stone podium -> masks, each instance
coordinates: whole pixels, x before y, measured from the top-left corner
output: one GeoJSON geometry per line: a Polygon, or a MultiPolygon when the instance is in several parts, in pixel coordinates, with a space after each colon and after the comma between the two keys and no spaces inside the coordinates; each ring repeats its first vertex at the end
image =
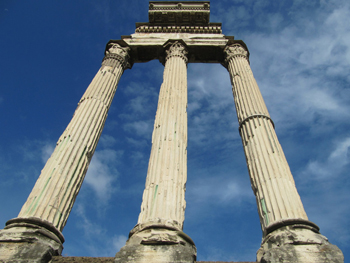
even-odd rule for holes
{"type": "Polygon", "coordinates": [[[263,234],[262,244],[257,253],[257,262],[344,262],[342,252],[319,233],[319,227],[314,223],[309,221],[298,193],[288,164],[274,129],[274,125],[249,65],[249,51],[244,42],[222,34],[221,23],[209,23],[210,1],[167,2],[151,1],[149,5],[149,22],[137,23],[135,33],[107,43],[102,65],[81,99],[71,121],[57,142],[55,149],[42,171],[32,191],[17,217],[8,221],[4,229],[0,231],[0,262],[47,262],[62,253],[64,238],[62,232],[82,183],[99,139],[120,78],[125,69],[131,68],[133,64],[158,59],[164,66],[163,82],[160,91],[152,138],[152,146],[140,214],[136,225],[130,232],[128,241],[115,256],[114,262],[156,262],[195,262],[197,253],[194,241],[182,231],[186,206],[185,195],[187,175],[187,63],[219,63],[226,67],[230,77],[242,141],[253,191],[255,195],[263,234]]]}

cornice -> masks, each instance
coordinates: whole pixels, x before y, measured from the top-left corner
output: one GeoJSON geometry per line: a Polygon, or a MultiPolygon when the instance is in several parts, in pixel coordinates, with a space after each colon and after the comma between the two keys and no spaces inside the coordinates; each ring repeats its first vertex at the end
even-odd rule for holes
{"type": "Polygon", "coordinates": [[[150,1],[149,4],[149,10],[200,10],[210,10],[210,1],[187,1],[183,2],[173,1],[150,1]]]}
{"type": "Polygon", "coordinates": [[[171,26],[160,26],[146,25],[142,25],[137,27],[135,32],[138,33],[191,33],[216,34],[220,34],[222,33],[221,24],[220,25],[198,26],[175,26],[177,25],[171,26]]]}

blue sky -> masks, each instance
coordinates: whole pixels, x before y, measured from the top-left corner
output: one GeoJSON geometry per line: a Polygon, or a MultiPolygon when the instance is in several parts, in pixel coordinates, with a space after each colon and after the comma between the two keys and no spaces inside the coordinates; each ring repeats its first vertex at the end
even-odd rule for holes
{"type": "MultiPolygon", "coordinates": [[[[345,0],[314,1],[226,0],[212,0],[211,5],[211,22],[222,22],[224,34],[245,41],[250,51],[251,67],[276,127],[276,131],[289,163],[301,198],[310,220],[319,225],[323,234],[343,251],[346,263],[350,249],[350,196],[349,192],[350,142],[350,2],[345,0]]],[[[8,219],[16,217],[25,201],[60,135],[70,120],[80,98],[99,68],[106,42],[135,32],[135,22],[148,22],[148,1],[132,0],[17,1],[1,0],[0,5],[0,181],[0,229],[8,219]]],[[[197,244],[198,260],[253,261],[261,240],[261,231],[254,196],[251,189],[238,127],[228,72],[219,64],[188,64],[188,128],[188,177],[186,197],[187,205],[184,230],[197,244]]],[[[136,64],[122,76],[101,138],[87,175],[63,233],[66,239],[63,255],[76,256],[113,256],[125,243],[128,233],[137,222],[145,181],[151,145],[151,138],[163,68],[158,60],[142,64],[136,64]]]]}

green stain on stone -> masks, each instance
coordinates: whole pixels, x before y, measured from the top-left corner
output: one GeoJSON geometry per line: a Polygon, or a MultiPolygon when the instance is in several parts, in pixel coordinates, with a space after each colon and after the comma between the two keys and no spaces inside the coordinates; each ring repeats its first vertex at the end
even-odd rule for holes
{"type": "Polygon", "coordinates": [[[45,190],[47,187],[52,177],[52,175],[54,172],[56,168],[54,168],[51,173],[45,184],[45,185],[39,195],[37,199],[36,196],[33,201],[27,211],[27,213],[33,214],[37,208],[38,206],[39,201],[41,201],[42,196],[45,191],[45,190]]]}
{"type": "Polygon", "coordinates": [[[158,185],[156,185],[153,198],[152,202],[151,213],[152,215],[153,211],[153,210],[156,198],[157,197],[158,185]]]}
{"type": "Polygon", "coordinates": [[[261,204],[264,215],[264,218],[267,226],[269,224],[268,213],[265,202],[264,198],[261,199],[261,204]]]}
{"type": "MultiPolygon", "coordinates": [[[[67,189],[71,190],[70,187],[73,181],[74,178],[75,180],[75,176],[78,170],[81,166],[81,163],[83,159],[86,154],[87,146],[85,146],[83,151],[80,156],[79,159],[78,163],[74,169],[74,171],[72,175],[70,176],[68,184],[67,189]]],[[[59,204],[59,208],[58,212],[61,211],[62,207],[65,203],[66,202],[62,202],[59,204]]],[[[62,199],[64,199],[66,195],[66,194],[70,194],[70,192],[66,191],[63,196],[62,199]]],[[[61,217],[63,215],[60,215],[60,219],[61,217]]],[[[57,217],[57,214],[56,215],[57,217]]]]}
{"type": "Polygon", "coordinates": [[[157,193],[158,187],[158,185],[156,185],[155,190],[153,201],[155,201],[157,193]]]}

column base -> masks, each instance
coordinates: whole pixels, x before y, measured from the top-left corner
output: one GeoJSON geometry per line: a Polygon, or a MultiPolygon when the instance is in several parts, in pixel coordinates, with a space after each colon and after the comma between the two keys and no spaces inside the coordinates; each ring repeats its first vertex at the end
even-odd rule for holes
{"type": "Polygon", "coordinates": [[[265,237],[262,242],[261,246],[257,253],[257,261],[263,263],[275,263],[279,262],[290,263],[324,263],[328,262],[333,263],[344,263],[344,257],[340,249],[336,246],[329,243],[327,238],[319,233],[319,227],[313,223],[309,221],[301,219],[291,219],[277,222],[269,226],[266,230],[265,237]]]}
{"type": "Polygon", "coordinates": [[[196,256],[197,254],[195,245],[191,238],[179,229],[178,228],[163,224],[148,224],[144,225],[137,225],[130,233],[129,238],[125,246],[115,255],[115,263],[150,263],[148,262],[157,263],[168,263],[173,262],[180,263],[192,263],[196,261],[196,256]]]}
{"type": "Polygon", "coordinates": [[[60,231],[56,229],[53,225],[38,218],[31,217],[33,218],[17,218],[9,220],[6,224],[6,227],[0,231],[0,262],[13,263],[29,262],[34,263],[46,263],[50,261],[53,256],[60,255],[63,249],[64,238],[60,231]]]}

